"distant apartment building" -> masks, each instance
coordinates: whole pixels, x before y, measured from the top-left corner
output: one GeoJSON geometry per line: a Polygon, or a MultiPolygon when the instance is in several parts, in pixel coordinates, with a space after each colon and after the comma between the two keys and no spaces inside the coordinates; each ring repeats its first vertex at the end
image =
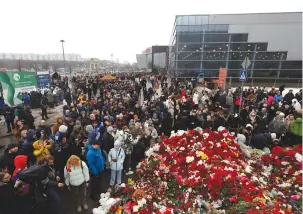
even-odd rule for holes
{"type": "MultiPolygon", "coordinates": [[[[62,53],[57,53],[39,54],[29,53],[25,54],[19,53],[0,53],[0,60],[35,60],[33,61],[39,60],[48,61],[63,60],[63,56],[62,53]]],[[[65,53],[65,60],[68,61],[85,61],[81,56],[80,54],[76,54],[70,53],[72,54],[67,53],[66,55],[65,53]]]]}

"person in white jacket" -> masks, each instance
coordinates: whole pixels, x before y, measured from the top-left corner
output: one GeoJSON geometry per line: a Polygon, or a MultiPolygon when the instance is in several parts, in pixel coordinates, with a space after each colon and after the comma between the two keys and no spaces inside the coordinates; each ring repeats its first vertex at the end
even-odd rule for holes
{"type": "Polygon", "coordinates": [[[122,183],[122,175],[123,165],[125,157],[125,153],[121,146],[122,145],[120,141],[118,140],[116,140],[114,144],[114,148],[111,149],[108,155],[108,159],[110,164],[111,171],[110,186],[112,188],[116,182],[118,186],[119,185],[122,183]],[[116,176],[117,178],[117,183],[116,180],[116,176]]]}
{"type": "Polygon", "coordinates": [[[82,211],[82,204],[85,211],[89,208],[86,202],[86,193],[88,186],[89,180],[90,180],[88,167],[87,166],[85,162],[81,161],[81,160],[78,156],[74,155],[72,155],[68,160],[65,168],[64,169],[65,184],[72,193],[74,197],[77,202],[77,211],[80,212],[82,211]]]}

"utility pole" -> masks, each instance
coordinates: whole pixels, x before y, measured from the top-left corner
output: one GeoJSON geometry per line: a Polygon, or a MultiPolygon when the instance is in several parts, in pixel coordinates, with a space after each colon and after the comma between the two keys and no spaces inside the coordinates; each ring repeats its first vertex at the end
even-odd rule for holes
{"type": "Polygon", "coordinates": [[[66,69],[65,71],[66,65],[65,58],[64,47],[64,43],[65,41],[64,40],[60,40],[60,41],[62,44],[63,57],[64,63],[64,76],[66,76],[66,69]]]}

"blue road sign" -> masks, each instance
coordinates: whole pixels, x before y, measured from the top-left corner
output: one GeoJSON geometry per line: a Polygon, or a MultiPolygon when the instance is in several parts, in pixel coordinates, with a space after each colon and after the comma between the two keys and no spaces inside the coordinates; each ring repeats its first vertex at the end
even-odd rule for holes
{"type": "Polygon", "coordinates": [[[247,81],[247,70],[241,70],[240,72],[240,76],[239,80],[243,82],[247,81]]]}
{"type": "Polygon", "coordinates": [[[51,80],[50,75],[48,71],[43,71],[39,72],[38,70],[37,74],[37,78],[38,88],[42,89],[49,88],[50,88],[50,86],[51,80]]]}

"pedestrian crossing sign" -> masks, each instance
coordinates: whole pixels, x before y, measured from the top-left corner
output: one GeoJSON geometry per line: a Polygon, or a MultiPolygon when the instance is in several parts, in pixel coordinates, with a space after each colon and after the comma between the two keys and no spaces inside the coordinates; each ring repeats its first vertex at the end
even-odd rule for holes
{"type": "Polygon", "coordinates": [[[243,82],[247,81],[247,70],[241,70],[240,72],[240,76],[239,80],[243,82]]]}

